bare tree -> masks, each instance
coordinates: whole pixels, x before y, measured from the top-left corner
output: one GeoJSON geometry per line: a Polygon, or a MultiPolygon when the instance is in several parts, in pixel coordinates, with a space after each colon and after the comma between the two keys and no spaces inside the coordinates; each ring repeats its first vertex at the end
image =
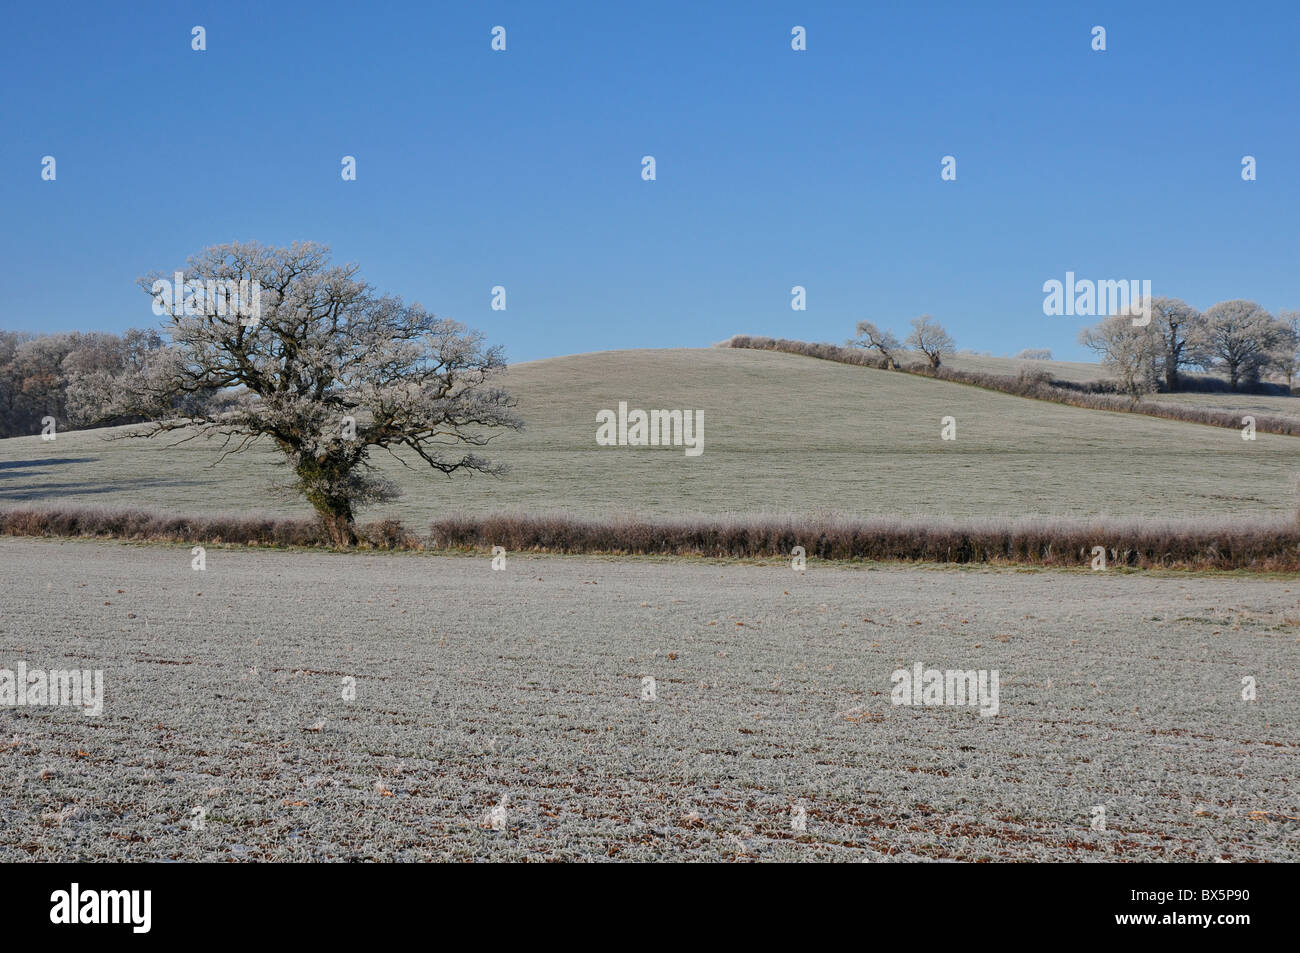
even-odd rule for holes
{"type": "Polygon", "coordinates": [[[67,333],[38,336],[19,344],[14,354],[14,367],[19,389],[29,411],[31,423],[45,415],[55,417],[61,424],[66,418],[66,379],[63,373],[63,362],[74,350],[72,335],[67,333]]]}
{"type": "Polygon", "coordinates": [[[100,332],[63,332],[51,334],[35,334],[0,332],[0,437],[34,434],[42,429],[45,416],[54,417],[60,432],[73,425],[68,389],[73,374],[108,369],[119,363],[125,340],[115,334],[100,332]]]}
{"type": "Polygon", "coordinates": [[[890,331],[879,329],[873,322],[863,321],[857,325],[858,338],[849,341],[851,345],[877,350],[886,362],[888,369],[897,369],[895,355],[902,349],[902,345],[890,331]]]}
{"type": "Polygon", "coordinates": [[[1277,320],[1279,325],[1279,340],[1273,361],[1274,366],[1286,377],[1288,389],[1292,389],[1295,377],[1300,371],[1300,311],[1289,310],[1279,312],[1277,320]]]}
{"type": "Polygon", "coordinates": [[[1136,402],[1145,393],[1154,389],[1157,373],[1156,361],[1160,348],[1160,339],[1150,326],[1134,326],[1132,312],[1124,312],[1107,318],[1094,327],[1084,329],[1080,335],[1080,342],[1099,354],[1103,364],[1119,381],[1123,389],[1136,402]]]}
{"type": "Polygon", "coordinates": [[[1150,300],[1151,328],[1159,337],[1157,359],[1158,369],[1163,372],[1166,390],[1173,392],[1179,389],[1179,369],[1185,366],[1202,365],[1206,359],[1201,349],[1204,341],[1204,318],[1197,310],[1178,298],[1158,297],[1150,300]]]}
{"type": "MultiPolygon", "coordinates": [[[[225,455],[246,449],[260,438],[270,438],[294,470],[297,488],[315,508],[331,541],[338,546],[356,545],[354,508],[396,495],[392,482],[379,478],[369,458],[370,448],[382,448],[409,466],[393,451],[404,447],[435,471],[503,472],[475,453],[498,428],[522,429],[509,394],[488,385],[505,366],[499,347],[483,348],[482,335],[395,297],[379,295],[357,276],[357,265],[330,266],[328,248],[308,241],[279,249],[246,242],[214,246],[189,259],[183,280],[260,283],[260,315],[173,307],[162,322],[169,345],[142,353],[142,361],[118,377],[79,375],[77,400],[107,416],[137,413],[154,422],[141,436],[180,430],[224,438],[225,455]],[[228,388],[244,389],[234,408],[221,413],[200,407],[177,414],[176,399],[228,388]]],[[[156,274],[139,280],[150,294],[170,275],[156,274]]]]}
{"type": "Polygon", "coordinates": [[[1052,353],[1050,349],[1042,348],[1026,348],[1014,355],[1014,359],[1023,360],[1031,360],[1048,361],[1052,360],[1052,353]]]}
{"type": "Polygon", "coordinates": [[[941,366],[942,357],[949,355],[955,350],[955,344],[948,332],[928,315],[922,315],[911,322],[912,330],[905,341],[906,347],[924,353],[933,369],[941,366]]]}
{"type": "Polygon", "coordinates": [[[1254,383],[1258,380],[1262,371],[1268,367],[1279,345],[1282,329],[1273,317],[1256,303],[1238,299],[1216,304],[1205,312],[1204,345],[1208,354],[1207,360],[1228,373],[1231,385],[1234,390],[1242,383],[1254,383]]]}

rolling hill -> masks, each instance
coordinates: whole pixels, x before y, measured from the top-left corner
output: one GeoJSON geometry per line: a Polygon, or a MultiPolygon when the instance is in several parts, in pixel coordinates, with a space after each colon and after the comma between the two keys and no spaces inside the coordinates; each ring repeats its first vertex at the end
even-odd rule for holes
{"type": "MultiPolygon", "coordinates": [[[[425,470],[408,470],[383,453],[377,461],[406,491],[400,502],[360,513],[363,520],[393,515],[417,529],[444,513],[561,512],[600,517],[734,514],[1000,516],[1259,516],[1293,510],[1300,440],[1264,434],[1245,442],[1239,431],[1035,401],[958,384],[774,352],[714,348],[619,351],[585,354],[514,365],[506,377],[528,429],[494,439],[487,455],[512,467],[507,477],[443,476],[425,470]],[[681,447],[598,447],[595,440],[598,410],[617,410],[621,400],[630,408],[701,410],[704,416],[704,453],[690,458],[681,447]],[[942,417],[955,417],[957,440],[940,439],[942,417]]],[[[268,489],[288,474],[271,447],[258,447],[219,463],[220,445],[196,440],[176,446],[177,437],[113,440],[121,429],[62,433],[51,443],[30,436],[0,441],[0,505],[60,503],[142,507],[190,514],[254,510],[305,515],[307,505],[268,489]]]]}

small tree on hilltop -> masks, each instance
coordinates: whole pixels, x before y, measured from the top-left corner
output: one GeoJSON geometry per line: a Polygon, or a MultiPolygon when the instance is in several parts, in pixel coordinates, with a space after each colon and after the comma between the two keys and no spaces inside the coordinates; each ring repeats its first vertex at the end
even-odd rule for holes
{"type": "Polygon", "coordinates": [[[1205,320],[1201,313],[1180,299],[1165,297],[1157,297],[1150,300],[1151,327],[1159,337],[1156,356],[1158,367],[1163,373],[1166,390],[1172,392],[1179,389],[1179,369],[1185,366],[1202,365],[1206,358],[1203,352],[1205,320]]]}
{"type": "Polygon", "coordinates": [[[878,329],[872,322],[864,321],[857,325],[858,337],[849,341],[851,345],[878,351],[886,362],[887,368],[892,370],[897,368],[895,354],[901,350],[902,346],[893,334],[887,330],[878,329]]]}
{"type": "Polygon", "coordinates": [[[1292,389],[1295,376],[1300,372],[1300,310],[1279,311],[1277,320],[1279,324],[1279,339],[1273,363],[1281,374],[1285,376],[1288,389],[1292,389]]]}
{"type": "Polygon", "coordinates": [[[1099,354],[1103,365],[1115,375],[1124,391],[1136,402],[1145,393],[1155,388],[1157,377],[1157,360],[1161,347],[1160,339],[1150,326],[1133,325],[1135,312],[1112,315],[1094,327],[1084,329],[1080,335],[1080,342],[1099,354]]]}
{"type": "Polygon", "coordinates": [[[1205,312],[1204,346],[1214,366],[1220,367],[1228,373],[1231,386],[1235,391],[1241,383],[1254,383],[1259,380],[1260,375],[1272,362],[1283,335],[1283,328],[1268,312],[1253,302],[1238,299],[1218,303],[1205,312]]]}
{"type": "Polygon", "coordinates": [[[926,356],[932,368],[940,368],[943,357],[953,354],[955,343],[946,330],[928,315],[922,315],[911,322],[912,329],[905,342],[906,346],[922,353],[926,356]]]}
{"type": "MultiPolygon", "coordinates": [[[[200,434],[223,437],[226,454],[239,452],[260,438],[270,438],[297,475],[295,485],[315,509],[333,545],[356,545],[355,508],[396,496],[394,484],[379,477],[369,458],[371,447],[393,452],[402,446],[434,470],[450,475],[456,471],[503,472],[473,451],[490,441],[493,429],[522,429],[509,394],[489,385],[505,366],[499,347],[484,348],[481,334],[394,297],[383,296],[357,277],[357,265],[330,266],[327,247],[309,242],[276,249],[253,242],[214,246],[191,258],[183,274],[186,286],[198,281],[232,282],[242,288],[260,287],[260,313],[232,313],[206,300],[198,307],[182,308],[179,288],[163,323],[169,345],[143,352],[147,360],[117,377],[82,375],[73,384],[78,404],[101,418],[137,414],[155,422],[142,436],[193,428],[200,434]],[[242,387],[233,408],[221,412],[204,405],[177,414],[178,397],[242,387]]],[[[142,277],[140,285],[153,295],[170,274],[142,277]]]]}

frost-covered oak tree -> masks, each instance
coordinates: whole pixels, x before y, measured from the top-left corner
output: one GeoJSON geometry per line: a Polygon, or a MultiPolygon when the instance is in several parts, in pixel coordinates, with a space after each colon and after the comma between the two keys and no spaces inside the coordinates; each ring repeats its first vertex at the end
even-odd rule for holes
{"type": "Polygon", "coordinates": [[[863,321],[857,324],[858,337],[849,341],[850,345],[864,348],[877,350],[885,361],[888,369],[892,370],[897,368],[896,355],[903,348],[891,331],[879,329],[873,322],[863,321]]]}
{"type": "Polygon", "coordinates": [[[1197,310],[1180,299],[1161,296],[1151,299],[1148,306],[1153,322],[1151,326],[1158,339],[1155,358],[1164,377],[1166,390],[1170,392],[1178,391],[1180,384],[1179,371],[1183,366],[1201,366],[1208,360],[1204,351],[1205,335],[1205,320],[1197,310]]]}
{"type": "Polygon", "coordinates": [[[1231,386],[1235,391],[1242,382],[1252,384],[1258,381],[1262,372],[1269,367],[1285,334],[1285,329],[1266,311],[1254,302],[1237,299],[1218,303],[1204,313],[1204,345],[1213,364],[1227,372],[1231,386]]]}
{"type": "MultiPolygon", "coordinates": [[[[381,295],[357,276],[357,265],[330,265],[328,247],[310,242],[277,249],[252,242],[214,246],[191,258],[183,274],[186,287],[209,280],[260,289],[260,305],[253,316],[200,300],[185,308],[177,292],[162,322],[167,345],[149,354],[149,360],[118,377],[84,376],[73,383],[75,400],[104,418],[135,413],[153,421],[142,436],[180,430],[224,438],[224,457],[268,438],[283,454],[296,476],[294,485],[315,508],[333,545],[350,546],[357,542],[353,513],[359,505],[394,498],[397,489],[377,472],[368,456],[374,447],[450,476],[455,471],[503,472],[476,453],[501,429],[522,429],[513,398],[492,383],[505,365],[499,347],[484,347],[482,335],[393,296],[381,295]],[[189,407],[186,395],[233,391],[237,399],[215,407],[189,407]]],[[[152,274],[139,281],[155,298],[173,275],[152,274]]]]}
{"type": "Polygon", "coordinates": [[[1155,389],[1158,375],[1157,360],[1163,346],[1161,336],[1149,325],[1135,324],[1134,319],[1138,313],[1137,309],[1131,308],[1104,319],[1099,325],[1081,330],[1079,339],[1082,344],[1098,353],[1103,364],[1117,380],[1123,390],[1136,403],[1144,393],[1155,389]]]}
{"type": "Polygon", "coordinates": [[[955,343],[946,330],[928,315],[921,315],[911,321],[912,330],[904,342],[906,346],[924,354],[933,368],[940,368],[943,357],[951,354],[955,348],[955,343]]]}

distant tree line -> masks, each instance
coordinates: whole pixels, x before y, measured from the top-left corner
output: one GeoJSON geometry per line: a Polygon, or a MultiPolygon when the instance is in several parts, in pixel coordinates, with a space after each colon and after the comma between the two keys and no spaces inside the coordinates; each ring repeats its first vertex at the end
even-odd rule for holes
{"type": "Polygon", "coordinates": [[[900,352],[908,350],[923,354],[932,368],[940,368],[943,358],[953,353],[956,344],[948,332],[929,315],[922,315],[912,320],[910,333],[901,343],[890,330],[878,328],[873,322],[863,321],[857,325],[858,336],[847,343],[851,346],[877,351],[888,369],[897,369],[900,352]]]}
{"type": "MultiPolygon", "coordinates": [[[[1090,409],[1134,413],[1161,418],[1236,429],[1242,426],[1242,412],[1181,401],[1139,400],[1120,392],[1114,381],[1098,380],[1082,382],[1054,378],[1049,369],[1031,364],[1013,375],[953,368],[948,366],[932,367],[928,363],[914,361],[896,366],[899,372],[974,386],[1003,393],[1090,409]]],[[[860,347],[742,335],[736,335],[714,346],[776,351],[857,366],[884,370],[888,366],[882,356],[860,347]]],[[[1300,417],[1284,413],[1267,414],[1253,413],[1257,432],[1300,437],[1300,417]]],[[[1210,380],[1226,389],[1228,384],[1215,378],[1210,380]]],[[[1271,385],[1281,390],[1283,385],[1271,385]]]]}
{"type": "Polygon", "coordinates": [[[1152,391],[1172,392],[1197,388],[1182,372],[1194,369],[1221,376],[1232,390],[1256,390],[1269,375],[1284,380],[1289,391],[1300,368],[1300,311],[1282,311],[1276,317],[1254,302],[1239,299],[1220,302],[1202,313],[1178,298],[1159,297],[1151,300],[1148,324],[1134,324],[1135,311],[1112,316],[1081,332],[1080,341],[1099,355],[1102,363],[1117,380],[1124,391],[1135,398],[1152,391]]]}
{"type": "MultiPolygon", "coordinates": [[[[152,353],[164,347],[164,340],[156,331],[132,329],[121,335],[101,332],[72,332],[49,334],[0,331],[0,438],[41,434],[45,417],[54,417],[56,431],[143,421],[142,417],[125,415],[107,420],[96,419],[98,408],[88,407],[84,382],[114,380],[145,367],[152,353]]],[[[215,391],[187,395],[185,402],[193,406],[207,406],[217,401],[215,391]]]]}
{"type": "MultiPolygon", "coordinates": [[[[1135,309],[1109,317],[1080,333],[1080,342],[1095,352],[1115,383],[1097,382],[1099,388],[1121,391],[1135,399],[1145,393],[1216,389],[1246,390],[1277,389],[1267,379],[1283,380],[1289,393],[1300,373],[1300,311],[1281,311],[1276,317],[1252,301],[1224,300],[1203,312],[1174,297],[1150,298],[1149,322],[1143,323],[1149,312],[1135,309]]],[[[847,345],[876,352],[886,368],[897,369],[904,351],[920,352],[933,370],[941,367],[943,358],[953,353],[955,344],[947,331],[927,314],[912,320],[910,334],[901,342],[892,332],[866,320],[857,325],[858,334],[847,345]]],[[[1030,360],[1051,360],[1051,352],[1045,349],[1025,349],[1015,357],[1030,360]]]]}

